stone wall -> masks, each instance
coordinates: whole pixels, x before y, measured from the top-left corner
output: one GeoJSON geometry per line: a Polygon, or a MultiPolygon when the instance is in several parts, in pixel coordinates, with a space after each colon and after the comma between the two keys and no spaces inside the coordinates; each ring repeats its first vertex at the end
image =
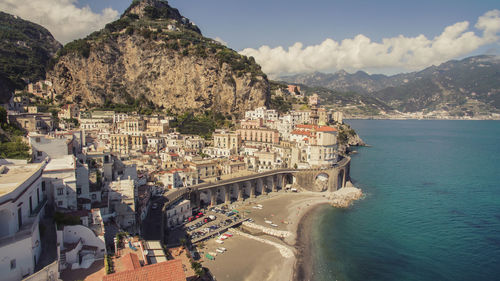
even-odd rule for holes
{"type": "Polygon", "coordinates": [[[296,179],[295,183],[300,187],[306,190],[318,192],[327,191],[332,192],[344,187],[349,179],[350,167],[350,159],[351,158],[347,157],[342,160],[335,166],[331,168],[327,169],[318,169],[302,170],[294,174],[294,176],[296,179]]]}

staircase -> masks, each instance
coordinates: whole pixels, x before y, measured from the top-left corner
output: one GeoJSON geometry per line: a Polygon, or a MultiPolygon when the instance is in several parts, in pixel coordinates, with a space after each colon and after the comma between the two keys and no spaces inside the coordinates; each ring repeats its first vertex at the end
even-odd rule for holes
{"type": "Polygon", "coordinates": [[[59,264],[61,269],[66,269],[67,264],[66,261],[66,253],[61,253],[60,255],[59,264]]]}

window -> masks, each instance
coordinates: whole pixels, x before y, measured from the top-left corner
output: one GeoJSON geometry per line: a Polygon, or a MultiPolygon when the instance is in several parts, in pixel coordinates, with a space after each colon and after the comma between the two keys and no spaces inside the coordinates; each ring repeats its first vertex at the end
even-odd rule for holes
{"type": "Polygon", "coordinates": [[[42,156],[42,151],[37,151],[37,156],[40,157],[42,156]]]}
{"type": "Polygon", "coordinates": [[[64,205],[63,204],[63,201],[58,201],[57,205],[60,206],[64,205]]]}
{"type": "Polygon", "coordinates": [[[41,140],[40,137],[36,137],[35,140],[38,144],[41,140]]]}
{"type": "Polygon", "coordinates": [[[46,184],[45,181],[42,181],[42,192],[46,192],[45,191],[46,184]]]}
{"type": "Polygon", "coordinates": [[[10,269],[12,270],[16,268],[16,259],[14,259],[10,261],[10,269]]]}
{"type": "Polygon", "coordinates": [[[62,188],[58,188],[57,191],[57,195],[63,195],[64,193],[64,189],[62,188]]]}
{"type": "Polygon", "coordinates": [[[82,194],[81,193],[81,188],[77,188],[77,190],[76,190],[78,195],[82,194]]]}
{"type": "Polygon", "coordinates": [[[97,198],[96,194],[92,194],[92,200],[96,200],[97,198]]]}

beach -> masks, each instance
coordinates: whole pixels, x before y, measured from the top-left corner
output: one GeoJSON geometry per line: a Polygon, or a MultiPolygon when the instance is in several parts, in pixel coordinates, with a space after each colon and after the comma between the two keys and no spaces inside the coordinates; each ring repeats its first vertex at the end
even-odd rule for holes
{"type": "Polygon", "coordinates": [[[311,274],[311,254],[308,250],[309,238],[315,208],[322,205],[331,203],[331,193],[303,192],[296,193],[280,191],[280,192],[262,196],[233,204],[230,207],[239,211],[242,216],[253,219],[252,223],[245,222],[240,228],[229,231],[234,235],[222,244],[215,243],[215,239],[206,241],[202,250],[203,263],[219,281],[230,280],[234,281],[243,280],[302,280],[311,274]],[[215,252],[218,247],[223,247],[228,250],[215,256],[215,260],[209,260],[204,257],[204,253],[215,252]]]}

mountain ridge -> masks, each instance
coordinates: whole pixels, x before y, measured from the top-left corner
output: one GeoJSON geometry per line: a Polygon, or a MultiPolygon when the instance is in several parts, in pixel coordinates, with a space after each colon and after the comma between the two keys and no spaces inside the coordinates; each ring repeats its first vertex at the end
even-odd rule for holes
{"type": "Polygon", "coordinates": [[[299,83],[314,87],[323,87],[335,91],[352,92],[378,99],[386,104],[397,112],[408,113],[415,113],[419,112],[464,117],[482,116],[500,113],[500,59],[496,56],[482,55],[470,57],[460,60],[451,60],[436,66],[432,66],[419,71],[388,76],[379,74],[371,75],[359,71],[352,74],[342,71],[332,74],[317,73],[284,77],[283,80],[290,83],[299,83]]]}

